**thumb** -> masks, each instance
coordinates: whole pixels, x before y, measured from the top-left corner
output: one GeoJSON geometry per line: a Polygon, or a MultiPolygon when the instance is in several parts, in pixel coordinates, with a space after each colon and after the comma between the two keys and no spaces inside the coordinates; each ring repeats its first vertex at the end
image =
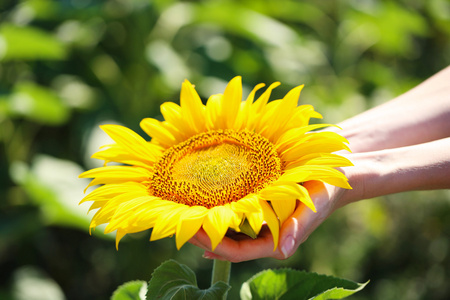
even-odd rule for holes
{"type": "Polygon", "coordinates": [[[292,215],[283,223],[280,234],[280,250],[284,256],[284,258],[287,258],[294,254],[300,244],[306,240],[308,236],[305,236],[305,225],[309,225],[304,222],[308,219],[304,217],[308,214],[308,208],[304,205],[299,205],[292,215]]]}

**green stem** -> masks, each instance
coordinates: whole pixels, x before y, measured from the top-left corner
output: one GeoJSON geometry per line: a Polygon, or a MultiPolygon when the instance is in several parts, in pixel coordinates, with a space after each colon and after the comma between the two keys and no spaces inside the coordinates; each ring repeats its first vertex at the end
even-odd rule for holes
{"type": "MultiPolygon", "coordinates": [[[[227,261],[217,260],[219,259],[214,259],[213,269],[212,274],[211,286],[217,282],[220,281],[226,282],[224,283],[229,284],[230,273],[231,267],[231,262],[227,261]]],[[[223,298],[224,300],[228,297],[226,293],[223,298]]]]}

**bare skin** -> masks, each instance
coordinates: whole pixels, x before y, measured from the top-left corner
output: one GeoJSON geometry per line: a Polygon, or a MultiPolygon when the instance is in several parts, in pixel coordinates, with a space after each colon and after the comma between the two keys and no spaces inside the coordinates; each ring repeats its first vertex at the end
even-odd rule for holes
{"type": "Polygon", "coordinates": [[[281,227],[279,247],[273,252],[273,240],[269,230],[265,226],[256,240],[239,234],[229,237],[225,237],[215,250],[211,253],[210,240],[202,229],[190,241],[191,243],[205,250],[205,258],[228,260],[232,262],[238,262],[267,257],[282,259],[290,257],[318,226],[337,209],[353,202],[374,197],[407,191],[418,190],[450,189],[450,67],[448,67],[420,85],[395,99],[338,124],[343,129],[338,132],[348,139],[353,153],[344,155],[352,161],[355,166],[342,168],[353,190],[346,190],[318,182],[309,182],[305,183],[317,208],[317,214],[300,204],[293,214],[281,227]]]}

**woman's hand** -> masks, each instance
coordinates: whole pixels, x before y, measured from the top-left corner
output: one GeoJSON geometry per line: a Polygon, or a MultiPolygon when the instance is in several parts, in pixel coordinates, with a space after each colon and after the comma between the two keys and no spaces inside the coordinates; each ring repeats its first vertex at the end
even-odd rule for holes
{"type": "Polygon", "coordinates": [[[356,201],[400,192],[416,190],[445,189],[450,188],[450,137],[440,140],[412,146],[364,153],[351,154],[347,156],[355,166],[342,168],[342,170],[349,180],[352,190],[343,189],[316,181],[311,181],[304,183],[317,209],[316,214],[304,205],[300,203],[290,218],[285,221],[281,228],[279,246],[274,252],[272,236],[268,228],[263,227],[257,239],[253,239],[243,234],[236,233],[225,237],[212,253],[209,238],[203,231],[199,231],[189,242],[205,250],[205,258],[228,260],[232,262],[238,262],[265,257],[284,259],[290,257],[296,250],[327,217],[338,208],[356,201]]]}
{"type": "Polygon", "coordinates": [[[205,250],[204,258],[226,260],[233,262],[239,262],[266,257],[271,257],[279,259],[285,259],[293,255],[301,243],[303,243],[309,236],[337,207],[337,201],[346,190],[316,181],[305,182],[305,186],[310,192],[311,198],[313,199],[317,209],[316,214],[300,202],[297,208],[289,219],[285,221],[281,228],[279,247],[273,252],[273,241],[271,233],[267,226],[263,226],[262,230],[257,238],[253,239],[244,234],[230,232],[215,249],[214,252],[211,252],[210,241],[205,232],[201,229],[189,242],[205,250]]]}
{"type": "MultiPolygon", "coordinates": [[[[228,260],[232,262],[238,262],[265,257],[284,259],[290,257],[309,236],[334,210],[351,202],[399,192],[417,190],[446,189],[450,188],[450,105],[450,66],[437,74],[415,88],[391,101],[356,116],[339,124],[342,129],[341,134],[348,139],[353,153],[348,157],[356,166],[342,169],[354,190],[346,190],[316,181],[304,183],[317,209],[316,214],[302,204],[298,205],[292,216],[285,221],[280,230],[279,246],[274,252],[272,235],[265,225],[257,238],[253,239],[243,234],[229,233],[212,253],[208,236],[201,229],[189,242],[205,250],[205,258],[228,260]]],[[[326,130],[336,131],[335,127],[326,130]]]]}

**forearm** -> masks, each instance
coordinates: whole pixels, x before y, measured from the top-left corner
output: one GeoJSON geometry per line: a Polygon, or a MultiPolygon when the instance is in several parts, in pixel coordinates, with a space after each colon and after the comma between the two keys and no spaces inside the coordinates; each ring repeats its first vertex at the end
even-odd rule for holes
{"type": "Polygon", "coordinates": [[[412,146],[350,155],[349,157],[356,166],[343,169],[348,179],[354,190],[345,191],[338,206],[342,206],[355,201],[372,198],[379,196],[401,192],[415,190],[445,189],[450,188],[450,138],[447,138],[412,146]]]}
{"type": "Polygon", "coordinates": [[[450,136],[450,66],[415,88],[391,101],[374,108],[338,124],[343,130],[337,131],[349,140],[352,151],[356,153],[407,146],[439,139],[450,136]]]}

